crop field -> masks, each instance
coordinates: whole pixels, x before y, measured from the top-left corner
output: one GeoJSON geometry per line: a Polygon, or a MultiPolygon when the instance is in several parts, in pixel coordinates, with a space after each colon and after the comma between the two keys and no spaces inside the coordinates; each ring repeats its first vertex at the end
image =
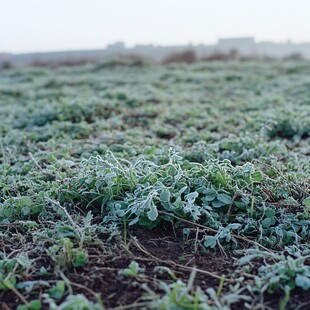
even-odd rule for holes
{"type": "Polygon", "coordinates": [[[55,309],[65,310],[140,309],[208,309],[212,310],[245,309],[310,309],[310,63],[305,61],[288,62],[241,62],[156,65],[125,60],[112,61],[75,67],[11,69],[0,72],[0,307],[5,310],[15,309],[22,310],[55,309]]]}

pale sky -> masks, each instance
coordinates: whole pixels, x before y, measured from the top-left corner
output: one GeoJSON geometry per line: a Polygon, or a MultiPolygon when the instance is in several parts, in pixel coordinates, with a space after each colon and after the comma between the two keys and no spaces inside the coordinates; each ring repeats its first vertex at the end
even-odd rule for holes
{"type": "Polygon", "coordinates": [[[270,40],[283,43],[289,39],[295,42],[310,42],[310,0],[0,0],[0,52],[12,52],[16,53],[25,52],[104,48],[107,44],[117,41],[123,41],[128,46],[139,44],[177,45],[190,43],[197,44],[201,43],[208,44],[215,43],[218,38],[249,36],[254,36],[257,41],[270,40]]]}

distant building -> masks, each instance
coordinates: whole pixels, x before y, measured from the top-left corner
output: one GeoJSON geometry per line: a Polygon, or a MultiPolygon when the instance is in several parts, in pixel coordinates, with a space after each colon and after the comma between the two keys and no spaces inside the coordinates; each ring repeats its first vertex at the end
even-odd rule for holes
{"type": "Polygon", "coordinates": [[[238,38],[227,38],[219,39],[218,42],[218,46],[221,47],[232,47],[247,46],[251,46],[255,45],[255,39],[252,37],[242,37],[238,38]]]}
{"type": "Polygon", "coordinates": [[[106,48],[106,50],[110,51],[108,52],[113,51],[123,51],[125,48],[125,44],[122,42],[116,42],[112,44],[108,44],[106,48]]]}
{"type": "Polygon", "coordinates": [[[140,49],[148,49],[153,48],[155,47],[151,44],[138,44],[133,48],[140,49]]]}
{"type": "Polygon", "coordinates": [[[242,54],[252,55],[255,54],[255,45],[256,45],[255,41],[253,37],[242,37],[240,38],[230,38],[220,39],[219,38],[217,47],[220,51],[224,52],[228,52],[232,50],[237,50],[242,54]]]}

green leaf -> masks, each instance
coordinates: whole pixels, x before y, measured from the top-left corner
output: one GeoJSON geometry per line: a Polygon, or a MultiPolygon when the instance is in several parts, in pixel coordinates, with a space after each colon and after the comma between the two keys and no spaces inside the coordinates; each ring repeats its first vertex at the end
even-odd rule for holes
{"type": "Polygon", "coordinates": [[[15,278],[13,277],[8,277],[4,279],[3,279],[2,283],[3,283],[5,287],[9,289],[13,289],[15,285],[15,278]]]}
{"type": "Polygon", "coordinates": [[[35,274],[43,276],[45,275],[48,275],[48,271],[47,270],[43,265],[38,272],[35,274]]]}
{"type": "Polygon", "coordinates": [[[205,190],[204,191],[205,197],[204,197],[206,201],[213,201],[215,198],[217,194],[217,192],[215,190],[211,189],[207,189],[205,190]]]}
{"type": "Polygon", "coordinates": [[[233,198],[228,195],[224,193],[221,193],[217,194],[217,199],[225,204],[230,204],[232,200],[232,199],[233,198]]]}
{"type": "Polygon", "coordinates": [[[310,287],[310,278],[306,276],[302,275],[297,275],[296,279],[295,280],[297,286],[303,288],[304,290],[308,290],[310,287]]]}
{"type": "Polygon", "coordinates": [[[88,256],[86,252],[82,251],[79,250],[75,258],[74,262],[74,266],[76,267],[80,267],[86,265],[86,264],[88,260],[88,256]]]}
{"type": "Polygon", "coordinates": [[[212,195],[206,195],[204,198],[205,200],[209,202],[214,200],[216,196],[216,194],[212,195]]]}
{"type": "Polygon", "coordinates": [[[130,221],[128,225],[130,226],[135,224],[139,221],[139,217],[137,215],[137,217],[130,221]]]}
{"type": "Polygon", "coordinates": [[[136,277],[138,275],[139,271],[143,271],[143,269],[139,267],[139,264],[137,262],[133,261],[132,261],[128,267],[120,271],[119,274],[124,275],[122,276],[132,277],[136,277]]]}
{"type": "Polygon", "coordinates": [[[225,229],[228,229],[233,230],[237,229],[241,227],[241,224],[237,223],[232,223],[228,225],[225,229]]]}
{"type": "Polygon", "coordinates": [[[170,192],[166,189],[165,189],[161,192],[160,197],[161,202],[166,203],[164,202],[169,202],[170,200],[170,196],[171,196],[170,192]]]}
{"type": "Polygon", "coordinates": [[[33,203],[32,199],[30,197],[26,196],[20,198],[20,202],[22,206],[31,206],[33,203]]]}
{"type": "Polygon", "coordinates": [[[42,306],[42,305],[40,301],[41,300],[36,299],[38,300],[32,300],[30,303],[29,308],[32,310],[40,310],[42,306]]]}
{"type": "Polygon", "coordinates": [[[271,208],[267,208],[265,212],[265,216],[268,218],[274,218],[276,212],[275,210],[271,208]]]}
{"type": "Polygon", "coordinates": [[[215,237],[211,236],[205,236],[204,241],[204,246],[207,248],[215,248],[217,239],[215,237]]]}
{"type": "Polygon", "coordinates": [[[216,177],[215,175],[217,182],[218,180],[218,184],[223,185],[227,184],[226,183],[226,180],[223,175],[219,170],[216,174],[216,177]]]}
{"type": "Polygon", "coordinates": [[[258,254],[254,253],[255,254],[251,254],[241,257],[239,260],[239,264],[242,265],[246,264],[252,260],[258,257],[258,254]]]}
{"type": "Polygon", "coordinates": [[[49,290],[49,294],[51,298],[58,300],[60,300],[63,296],[65,292],[65,285],[64,281],[57,281],[56,285],[49,290]]]}
{"type": "Polygon", "coordinates": [[[139,222],[138,222],[140,226],[143,226],[149,228],[147,229],[152,229],[156,227],[157,226],[159,221],[157,217],[157,220],[155,221],[150,221],[147,217],[143,216],[142,216],[139,218],[139,222]]]}
{"type": "Polygon", "coordinates": [[[259,171],[254,173],[251,175],[252,180],[256,182],[261,182],[263,179],[263,173],[259,171]]]}
{"type": "Polygon", "coordinates": [[[116,173],[114,172],[112,172],[105,175],[105,177],[106,180],[109,180],[115,177],[116,175],[116,173]]]}
{"type": "Polygon", "coordinates": [[[186,200],[190,203],[194,203],[195,199],[197,198],[199,194],[195,191],[195,192],[190,193],[185,196],[186,200]]]}
{"type": "Polygon", "coordinates": [[[152,203],[150,207],[150,209],[147,213],[147,216],[150,221],[154,221],[156,220],[158,216],[158,212],[156,206],[152,203]]]}
{"type": "Polygon", "coordinates": [[[308,197],[304,199],[303,202],[303,203],[305,206],[310,208],[310,197],[308,197]]]}
{"type": "Polygon", "coordinates": [[[25,215],[25,216],[29,214],[30,214],[31,209],[27,206],[26,206],[24,207],[23,207],[21,211],[22,211],[23,215],[25,215]]]}
{"type": "Polygon", "coordinates": [[[223,206],[224,205],[226,204],[218,200],[214,200],[212,201],[212,205],[214,208],[218,208],[223,206]]]}
{"type": "Polygon", "coordinates": [[[155,221],[157,218],[158,217],[158,213],[156,208],[153,208],[147,212],[147,216],[150,221],[155,221]]]}
{"type": "Polygon", "coordinates": [[[183,186],[179,191],[179,194],[181,194],[187,190],[188,186],[187,185],[183,186]]]}
{"type": "Polygon", "coordinates": [[[208,189],[204,186],[203,186],[196,188],[196,191],[199,193],[206,193],[204,192],[208,189]]]}
{"type": "Polygon", "coordinates": [[[140,268],[139,269],[139,264],[137,262],[133,261],[132,261],[129,266],[129,267],[133,272],[138,273],[138,272],[140,268]]]}
{"type": "Polygon", "coordinates": [[[267,218],[262,221],[262,226],[265,228],[269,228],[274,222],[271,218],[267,218]]]}
{"type": "Polygon", "coordinates": [[[26,289],[28,293],[29,292],[33,290],[33,289],[38,287],[39,285],[42,289],[45,285],[45,287],[50,287],[50,285],[47,281],[39,280],[35,280],[31,281],[27,281],[19,282],[16,284],[16,287],[19,291],[19,289],[23,290],[26,289]]]}
{"type": "Polygon", "coordinates": [[[204,190],[203,193],[207,195],[210,195],[215,194],[215,196],[217,192],[213,189],[210,189],[208,188],[204,190]]]}
{"type": "Polygon", "coordinates": [[[5,268],[6,268],[8,272],[12,272],[15,267],[17,263],[17,260],[16,259],[12,259],[10,260],[5,263],[5,268]]]}
{"type": "Polygon", "coordinates": [[[42,307],[41,301],[38,299],[36,299],[31,301],[30,300],[29,305],[19,305],[17,308],[17,310],[40,310],[42,307]]]}

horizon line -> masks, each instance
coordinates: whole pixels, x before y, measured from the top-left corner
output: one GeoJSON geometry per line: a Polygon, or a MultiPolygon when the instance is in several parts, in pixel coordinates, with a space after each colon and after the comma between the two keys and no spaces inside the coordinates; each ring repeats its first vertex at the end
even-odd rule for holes
{"type": "Polygon", "coordinates": [[[199,42],[201,43],[194,43],[190,42],[181,44],[169,44],[151,43],[149,42],[129,44],[122,40],[116,40],[106,44],[101,47],[76,48],[58,49],[52,49],[46,50],[42,49],[36,50],[28,50],[20,52],[4,51],[0,51],[0,55],[6,55],[4,54],[15,55],[37,54],[52,53],[57,53],[87,51],[97,51],[104,50],[113,45],[119,43],[123,44],[125,49],[132,49],[136,47],[142,46],[163,47],[182,47],[191,46],[195,47],[203,45],[204,46],[214,46],[218,45],[221,40],[240,39],[253,39],[255,44],[265,43],[280,44],[288,44],[297,45],[306,44],[310,43],[310,39],[307,41],[293,41],[292,39],[288,39],[284,41],[283,40],[279,41],[275,40],[256,40],[254,36],[247,35],[249,36],[227,36],[218,38],[215,42],[211,43],[199,42]]]}

